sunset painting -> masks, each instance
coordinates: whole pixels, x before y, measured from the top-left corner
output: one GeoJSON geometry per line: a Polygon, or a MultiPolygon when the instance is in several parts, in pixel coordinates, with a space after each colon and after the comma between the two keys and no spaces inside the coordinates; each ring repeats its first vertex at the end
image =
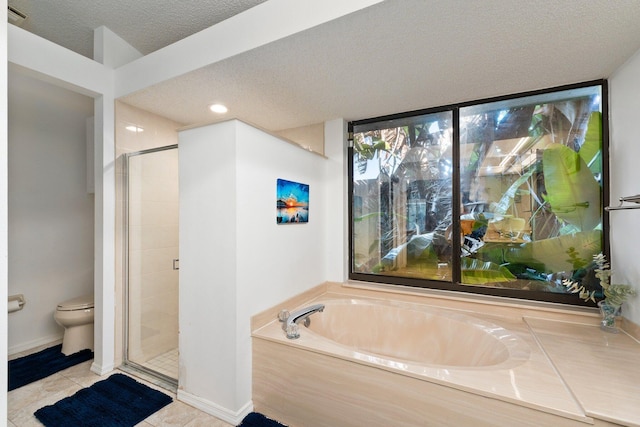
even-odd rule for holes
{"type": "Polygon", "coordinates": [[[309,185],[290,181],[282,179],[277,179],[277,201],[276,205],[277,211],[277,215],[276,219],[278,224],[300,223],[304,223],[308,222],[309,198],[309,185]]]}

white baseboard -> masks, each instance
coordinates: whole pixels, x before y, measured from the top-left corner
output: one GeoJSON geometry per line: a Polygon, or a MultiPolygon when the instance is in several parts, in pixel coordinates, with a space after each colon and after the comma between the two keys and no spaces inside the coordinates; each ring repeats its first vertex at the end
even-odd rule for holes
{"type": "Polygon", "coordinates": [[[115,369],[115,365],[114,364],[110,364],[103,366],[98,364],[94,361],[90,367],[90,371],[100,376],[106,375],[107,374],[111,372],[115,369]]]}
{"type": "Polygon", "coordinates": [[[184,391],[185,390],[177,390],[177,399],[218,418],[233,425],[238,425],[249,413],[253,411],[253,405],[252,401],[247,402],[239,411],[233,411],[207,400],[184,391]]]}
{"type": "Polygon", "coordinates": [[[62,342],[63,334],[56,334],[21,343],[12,346],[8,348],[8,355],[14,355],[14,354],[34,349],[35,348],[49,344],[53,345],[58,344],[62,342]]]}

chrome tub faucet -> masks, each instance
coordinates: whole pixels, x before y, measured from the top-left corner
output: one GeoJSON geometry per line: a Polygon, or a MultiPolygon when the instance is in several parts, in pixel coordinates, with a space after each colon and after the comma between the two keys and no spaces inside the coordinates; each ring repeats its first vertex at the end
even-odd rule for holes
{"type": "Polygon", "coordinates": [[[310,322],[309,316],[315,313],[324,311],[325,305],[323,304],[315,304],[308,307],[300,309],[291,313],[286,310],[282,310],[278,315],[278,319],[282,322],[282,328],[286,333],[287,339],[294,339],[299,338],[298,323],[303,322],[305,326],[309,326],[310,322]]]}

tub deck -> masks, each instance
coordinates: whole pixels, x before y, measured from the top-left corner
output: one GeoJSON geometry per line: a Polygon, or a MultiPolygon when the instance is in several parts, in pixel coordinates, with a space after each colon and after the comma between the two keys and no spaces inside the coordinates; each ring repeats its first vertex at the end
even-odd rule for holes
{"type": "MultiPolygon", "coordinates": [[[[295,396],[285,396],[282,391],[304,389],[304,394],[312,403],[303,403],[305,413],[325,417],[329,423],[314,421],[313,425],[331,425],[339,421],[330,414],[342,414],[349,417],[366,416],[362,409],[352,412],[354,408],[368,408],[376,415],[365,424],[340,421],[339,425],[382,425],[386,422],[405,422],[396,425],[420,425],[439,413],[444,424],[430,423],[423,425],[483,425],[482,418],[490,425],[587,425],[619,425],[640,426],[640,369],[637,362],[640,351],[640,344],[626,333],[610,334],[599,329],[599,318],[596,314],[568,313],[561,310],[542,310],[525,307],[473,303],[405,295],[398,297],[398,304],[459,311],[484,321],[497,324],[522,338],[531,349],[529,359],[521,363],[483,367],[421,366],[407,360],[391,360],[344,346],[301,328],[301,337],[296,340],[287,340],[277,320],[254,324],[254,403],[257,409],[293,425],[307,425],[308,420],[294,408],[301,404],[295,396]],[[401,416],[394,411],[397,406],[412,417],[401,416]],[[468,409],[460,412],[461,398],[468,409]]],[[[334,286],[308,300],[300,301],[294,308],[331,299],[357,298],[392,299],[389,294],[334,286]]]]}

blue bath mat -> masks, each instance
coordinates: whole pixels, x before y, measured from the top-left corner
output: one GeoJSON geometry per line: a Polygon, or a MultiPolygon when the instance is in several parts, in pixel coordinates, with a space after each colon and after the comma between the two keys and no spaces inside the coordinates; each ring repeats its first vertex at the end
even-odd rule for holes
{"type": "Polygon", "coordinates": [[[238,427],[285,427],[285,426],[273,420],[268,418],[262,414],[253,412],[246,416],[238,427]]]}
{"type": "Polygon", "coordinates": [[[132,427],[165,406],[172,402],[172,398],[159,391],[142,384],[123,374],[114,374],[105,380],[100,381],[88,388],[81,389],[72,396],[63,399],[52,405],[43,407],[35,412],[35,417],[47,427],[65,427],[72,426],[95,427],[132,427]]]}
{"type": "Polygon", "coordinates": [[[48,348],[37,353],[13,360],[8,362],[8,390],[10,391],[49,376],[57,372],[93,358],[95,353],[88,349],[66,356],[61,352],[62,344],[52,347],[48,348]]]}

